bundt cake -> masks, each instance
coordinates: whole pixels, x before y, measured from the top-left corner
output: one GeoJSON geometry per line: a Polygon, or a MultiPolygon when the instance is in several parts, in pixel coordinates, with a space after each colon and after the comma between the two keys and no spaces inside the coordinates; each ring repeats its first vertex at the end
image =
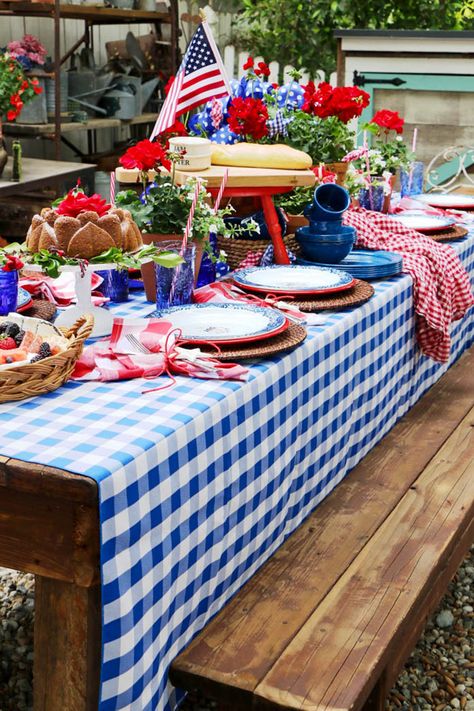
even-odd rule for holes
{"type": "Polygon", "coordinates": [[[140,248],[143,244],[140,230],[133,220],[129,211],[112,207],[102,215],[92,210],[83,210],[75,216],[64,214],[53,208],[44,208],[39,215],[34,216],[26,238],[27,249],[31,252],[37,252],[42,249],[52,250],[62,250],[67,257],[89,259],[96,257],[110,248],[116,247],[126,252],[132,252],[140,248]]]}

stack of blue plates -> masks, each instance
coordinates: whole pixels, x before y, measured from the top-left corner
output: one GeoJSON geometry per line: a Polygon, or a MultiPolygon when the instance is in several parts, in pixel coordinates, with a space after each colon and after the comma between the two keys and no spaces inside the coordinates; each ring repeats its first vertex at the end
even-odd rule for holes
{"type": "Polygon", "coordinates": [[[399,254],[387,251],[353,250],[347,257],[337,264],[324,264],[312,262],[298,257],[295,263],[306,265],[315,265],[344,271],[359,279],[371,279],[386,278],[399,274],[402,270],[402,258],[399,254]]]}

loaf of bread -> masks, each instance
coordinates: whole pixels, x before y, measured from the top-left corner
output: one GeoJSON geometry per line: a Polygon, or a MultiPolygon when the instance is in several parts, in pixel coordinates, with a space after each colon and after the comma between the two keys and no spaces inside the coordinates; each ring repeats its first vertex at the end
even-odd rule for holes
{"type": "Polygon", "coordinates": [[[294,170],[309,169],[313,163],[310,156],[304,152],[283,144],[255,144],[243,142],[231,145],[213,144],[211,160],[212,164],[217,165],[294,170]]]}

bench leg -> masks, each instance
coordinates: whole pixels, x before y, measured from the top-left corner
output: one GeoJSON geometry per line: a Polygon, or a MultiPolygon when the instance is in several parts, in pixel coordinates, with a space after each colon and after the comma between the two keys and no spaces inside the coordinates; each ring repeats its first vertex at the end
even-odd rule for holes
{"type": "Polygon", "coordinates": [[[73,584],[38,576],[36,576],[35,593],[34,670],[33,692],[34,696],[34,711],[97,711],[98,701],[101,653],[101,634],[100,587],[81,588],[73,584]]]}
{"type": "Polygon", "coordinates": [[[387,690],[385,680],[385,675],[383,675],[376,684],[361,711],[384,711],[385,707],[385,701],[387,697],[387,690]]]}

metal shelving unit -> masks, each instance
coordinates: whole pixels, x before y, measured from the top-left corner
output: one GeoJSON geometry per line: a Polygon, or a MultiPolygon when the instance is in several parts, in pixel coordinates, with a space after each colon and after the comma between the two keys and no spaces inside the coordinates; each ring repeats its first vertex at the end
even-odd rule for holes
{"type": "Polygon", "coordinates": [[[56,161],[61,159],[61,142],[72,145],[62,134],[72,131],[90,131],[130,124],[134,125],[153,121],[154,117],[150,114],[139,116],[129,122],[111,118],[92,119],[84,124],[76,123],[62,123],[60,111],[61,91],[59,78],[62,66],[81,45],[93,48],[92,28],[97,25],[150,23],[154,26],[157,37],[161,39],[161,24],[171,24],[171,38],[168,42],[160,39],[159,44],[169,44],[171,55],[171,71],[175,74],[179,61],[178,32],[178,0],[170,0],[170,13],[118,9],[120,8],[63,4],[58,0],[51,3],[40,3],[0,0],[0,16],[49,17],[54,23],[54,68],[53,75],[55,79],[55,110],[54,123],[31,125],[4,124],[5,134],[47,138],[54,141],[56,161]],[[61,19],[83,20],[84,24],[84,34],[61,56],[61,19]]]}

